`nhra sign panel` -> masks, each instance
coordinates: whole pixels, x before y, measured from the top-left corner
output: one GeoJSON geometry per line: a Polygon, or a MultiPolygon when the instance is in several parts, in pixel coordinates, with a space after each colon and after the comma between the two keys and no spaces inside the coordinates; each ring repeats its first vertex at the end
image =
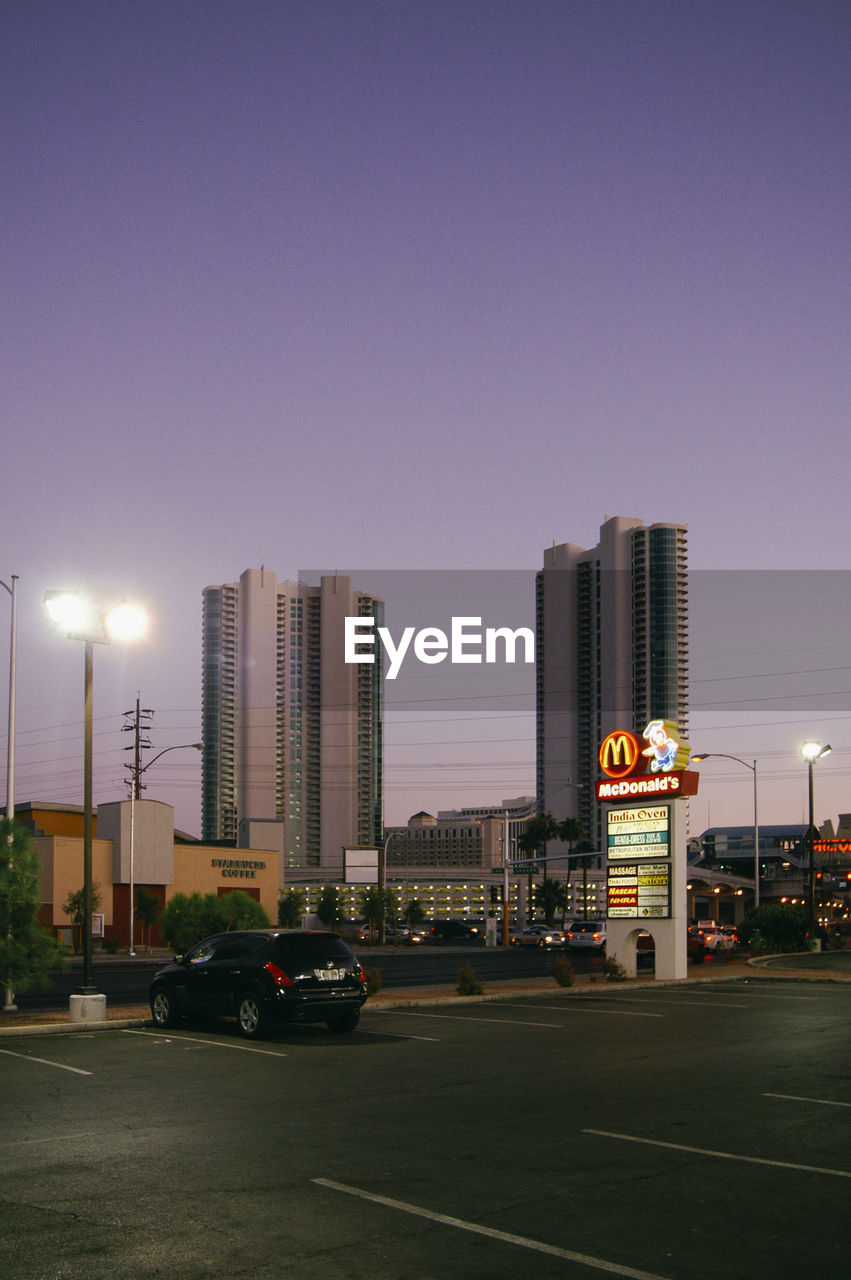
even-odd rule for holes
{"type": "Polygon", "coordinates": [[[696,793],[699,774],[686,772],[690,756],[690,745],[682,739],[676,724],[669,720],[656,719],[649,722],[641,736],[626,730],[617,730],[607,735],[599,749],[599,764],[608,781],[597,781],[596,786],[597,799],[615,801],[643,796],[676,796],[696,793]]]}

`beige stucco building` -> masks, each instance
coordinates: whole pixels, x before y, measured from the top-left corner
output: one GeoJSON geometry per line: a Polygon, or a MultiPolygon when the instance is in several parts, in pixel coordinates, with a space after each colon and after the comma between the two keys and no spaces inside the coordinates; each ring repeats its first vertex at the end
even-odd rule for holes
{"type": "MultiPolygon", "coordinates": [[[[224,896],[237,889],[260,902],[273,924],[277,922],[278,880],[278,856],[276,850],[244,849],[201,843],[174,830],[172,806],[145,799],[102,804],[97,809],[92,846],[92,878],[99,890],[103,940],[127,948],[130,934],[130,885],[144,888],[157,896],[163,908],[176,893],[224,896]]],[[[15,819],[31,831],[41,862],[41,925],[59,936],[71,929],[71,922],[61,905],[83,886],[83,808],[47,804],[17,805],[15,819]]],[[[151,941],[154,946],[162,943],[155,925],[151,941]]],[[[138,921],[133,929],[136,942],[141,938],[138,921]]]]}

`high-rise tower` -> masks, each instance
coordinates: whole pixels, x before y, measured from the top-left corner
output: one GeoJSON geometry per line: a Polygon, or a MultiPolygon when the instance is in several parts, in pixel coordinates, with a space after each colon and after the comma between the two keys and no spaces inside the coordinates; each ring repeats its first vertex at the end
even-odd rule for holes
{"type": "Polygon", "coordinates": [[[343,845],[374,844],[382,839],[382,665],[345,663],[344,657],[345,617],[373,616],[377,626],[383,623],[383,601],[353,588],[350,578],[338,575],[323,576],[318,587],[299,582],[278,582],[276,575],[263,568],[243,572],[238,583],[207,587],[203,593],[203,737],[202,822],[204,839],[236,839],[241,820],[282,822],[284,866],[339,866],[343,845]]]}
{"type": "Polygon", "coordinates": [[[599,777],[598,749],[606,734],[620,728],[643,730],[651,718],[669,719],[688,729],[688,628],[687,531],[684,525],[656,524],[646,527],[637,519],[612,517],[601,526],[599,544],[591,550],[558,542],[544,552],[543,569],[537,574],[537,787],[539,807],[559,817],[575,816],[596,848],[603,848],[600,811],[592,786],[599,777]]]}

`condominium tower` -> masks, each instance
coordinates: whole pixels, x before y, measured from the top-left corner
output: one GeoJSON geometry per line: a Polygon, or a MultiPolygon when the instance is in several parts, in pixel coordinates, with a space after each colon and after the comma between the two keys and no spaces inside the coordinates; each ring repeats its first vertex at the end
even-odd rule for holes
{"type": "Polygon", "coordinates": [[[370,615],[383,624],[383,601],[355,589],[347,576],[322,576],[319,587],[300,582],[279,582],[275,574],[264,568],[246,570],[237,583],[206,587],[203,593],[203,726],[202,823],[204,839],[243,839],[247,823],[279,823],[283,867],[340,867],[343,846],[376,844],[382,837],[382,665],[344,662],[345,617],[370,615]]]}
{"type": "Polygon", "coordinates": [[[575,816],[596,849],[604,848],[601,809],[595,800],[594,783],[600,776],[598,749],[606,734],[619,728],[643,730],[651,718],[669,719],[686,729],[688,713],[688,632],[687,531],[683,524],[654,524],[646,528],[638,519],[612,517],[601,526],[599,544],[590,550],[558,542],[544,552],[544,564],[537,576],[537,790],[539,807],[559,818],[575,816]]]}

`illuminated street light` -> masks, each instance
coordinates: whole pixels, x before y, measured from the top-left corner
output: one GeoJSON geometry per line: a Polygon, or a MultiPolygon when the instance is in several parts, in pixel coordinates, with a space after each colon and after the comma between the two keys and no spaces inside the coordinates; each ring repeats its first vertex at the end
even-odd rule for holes
{"type": "Polygon", "coordinates": [[[84,685],[83,885],[83,983],[78,994],[85,996],[95,994],[92,971],[92,841],[93,819],[92,786],[93,722],[93,650],[95,644],[109,644],[113,636],[117,639],[136,639],[144,632],[146,622],[144,611],[124,601],[96,618],[76,591],[47,591],[43,602],[51,618],[73,639],[82,640],[85,646],[84,685]]]}
{"type": "Polygon", "coordinates": [[[812,946],[815,941],[818,930],[818,924],[815,900],[814,847],[815,830],[814,825],[814,803],[813,768],[815,761],[830,753],[831,748],[829,744],[823,747],[818,742],[808,741],[801,746],[801,754],[808,764],[808,828],[807,835],[808,857],[809,911],[809,934],[812,946]]]}
{"type": "Polygon", "coordinates": [[[754,857],[754,907],[758,909],[760,902],[759,831],[757,781],[757,763],[755,759],[752,764],[738,757],[724,753],[701,753],[690,756],[692,761],[699,762],[711,758],[725,758],[739,763],[750,770],[753,775],[753,807],[754,817],[753,821],[754,857]]]}

